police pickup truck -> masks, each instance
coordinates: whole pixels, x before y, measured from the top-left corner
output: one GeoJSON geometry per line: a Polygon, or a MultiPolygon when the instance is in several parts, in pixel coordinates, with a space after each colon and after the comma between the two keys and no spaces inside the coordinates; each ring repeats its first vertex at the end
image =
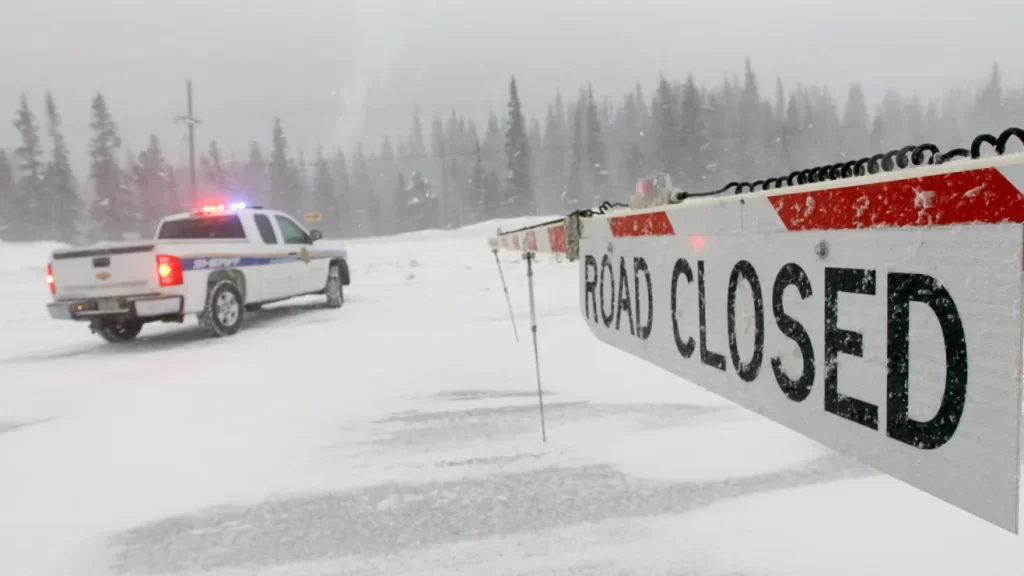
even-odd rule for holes
{"type": "Polygon", "coordinates": [[[303,295],[324,294],[328,308],[337,308],[343,305],[343,287],[351,283],[344,249],[323,249],[316,244],[323,237],[317,230],[309,231],[283,212],[236,204],[205,206],[196,212],[171,215],[160,221],[154,240],[103,243],[91,246],[55,250],[47,267],[47,278],[53,301],[48,306],[49,315],[56,319],[89,322],[92,330],[110,343],[135,339],[145,322],[181,322],[186,315],[195,314],[201,327],[210,335],[218,337],[234,334],[241,328],[245,312],[256,310],[262,305],[303,295]]]}

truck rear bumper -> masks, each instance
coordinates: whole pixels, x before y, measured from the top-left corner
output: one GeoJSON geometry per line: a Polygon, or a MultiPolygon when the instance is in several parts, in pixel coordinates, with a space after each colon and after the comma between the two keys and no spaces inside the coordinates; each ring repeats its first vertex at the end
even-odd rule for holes
{"type": "Polygon", "coordinates": [[[100,318],[105,319],[135,319],[142,320],[181,315],[183,308],[183,298],[178,295],[168,297],[139,297],[97,298],[55,302],[47,304],[47,310],[52,319],[64,320],[87,321],[100,318]]]}

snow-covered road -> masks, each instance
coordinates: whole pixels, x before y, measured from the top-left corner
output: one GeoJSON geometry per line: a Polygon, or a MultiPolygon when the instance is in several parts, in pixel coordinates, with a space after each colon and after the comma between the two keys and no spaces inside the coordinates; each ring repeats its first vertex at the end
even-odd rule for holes
{"type": "Polygon", "coordinates": [[[496,223],[455,231],[349,242],[353,281],[341,310],[325,310],[315,298],[283,304],[249,316],[239,334],[222,340],[203,339],[194,323],[147,326],[138,342],[108,346],[82,325],[49,320],[43,268],[50,245],[0,245],[0,575],[152,574],[600,574],[1015,575],[1024,574],[1024,540],[847,460],[818,445],[595,340],[578,315],[575,266],[541,259],[537,267],[540,348],[549,442],[541,442],[528,322],[524,263],[509,253],[502,257],[522,341],[515,343],[492,254],[483,239],[496,223]]]}

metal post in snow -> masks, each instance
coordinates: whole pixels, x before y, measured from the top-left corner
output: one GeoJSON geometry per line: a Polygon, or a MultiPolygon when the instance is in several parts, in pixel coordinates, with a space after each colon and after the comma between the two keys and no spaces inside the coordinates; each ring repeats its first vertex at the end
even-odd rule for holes
{"type": "Polygon", "coordinates": [[[514,316],[506,283],[503,274],[497,249],[493,249],[493,251],[501,280],[508,307],[510,318],[517,343],[519,342],[518,331],[515,323],[514,316]]]}
{"type": "Polygon", "coordinates": [[[536,316],[535,307],[532,261],[535,256],[532,252],[527,252],[523,255],[527,262],[527,270],[529,294],[530,318],[535,361],[538,397],[543,442],[546,443],[546,431],[539,364],[539,359],[536,316]]]}

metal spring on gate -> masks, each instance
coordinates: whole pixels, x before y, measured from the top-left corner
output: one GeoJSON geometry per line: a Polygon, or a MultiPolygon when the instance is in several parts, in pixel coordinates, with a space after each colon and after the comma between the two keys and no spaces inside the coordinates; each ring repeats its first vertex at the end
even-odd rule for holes
{"type": "Polygon", "coordinates": [[[719,189],[706,192],[680,194],[676,201],[681,201],[686,198],[719,195],[734,189],[736,194],[761,190],[779,189],[789,186],[827,182],[908,168],[912,166],[939,165],[954,159],[963,158],[977,159],[981,157],[982,146],[986,144],[993,146],[997,155],[1004,154],[1010,139],[1015,137],[1024,144],[1024,129],[1010,126],[997,137],[989,134],[982,134],[975,137],[969,149],[957,148],[942,153],[935,144],[928,143],[907,146],[855,160],[795,171],[787,175],[749,182],[731,182],[719,189]]]}

